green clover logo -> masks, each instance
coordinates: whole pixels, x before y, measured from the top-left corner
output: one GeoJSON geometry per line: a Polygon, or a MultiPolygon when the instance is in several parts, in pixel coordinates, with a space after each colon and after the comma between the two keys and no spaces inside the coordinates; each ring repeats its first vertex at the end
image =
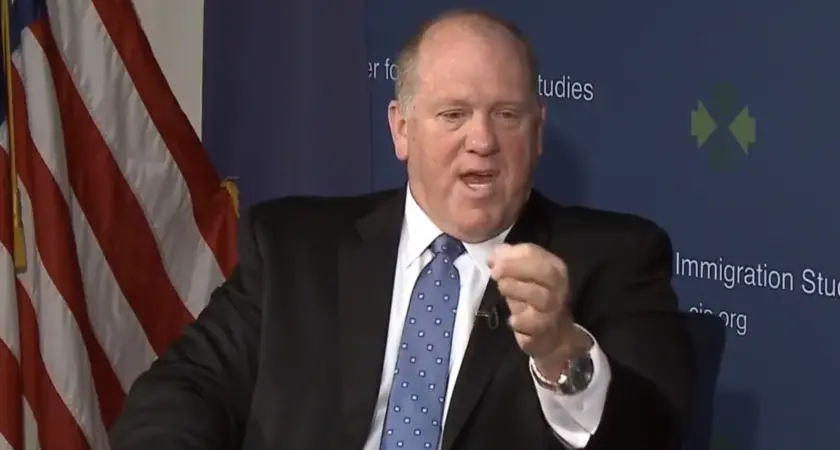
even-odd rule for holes
{"type": "Polygon", "coordinates": [[[731,168],[743,157],[749,156],[751,146],[756,143],[756,119],[750,115],[749,106],[743,103],[735,89],[726,84],[719,84],[706,104],[699,99],[697,108],[691,112],[691,136],[697,139],[697,149],[709,149],[711,167],[720,170],[726,170],[731,168]],[[721,124],[727,127],[721,129],[721,124]]]}

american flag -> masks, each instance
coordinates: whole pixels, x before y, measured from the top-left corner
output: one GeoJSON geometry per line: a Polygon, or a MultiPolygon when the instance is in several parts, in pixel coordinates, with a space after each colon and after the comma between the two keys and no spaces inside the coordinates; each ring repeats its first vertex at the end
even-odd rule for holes
{"type": "Polygon", "coordinates": [[[213,170],[197,136],[174,97],[152,53],[131,0],[0,0],[8,9],[2,31],[8,38],[11,66],[4,66],[0,120],[0,289],[0,450],[51,450],[108,449],[107,431],[121,410],[129,386],[204,307],[212,290],[231,272],[235,259],[236,202],[213,170]],[[15,241],[15,222],[22,223],[23,245],[15,241]],[[14,260],[14,250],[23,250],[25,259],[14,260]]]}

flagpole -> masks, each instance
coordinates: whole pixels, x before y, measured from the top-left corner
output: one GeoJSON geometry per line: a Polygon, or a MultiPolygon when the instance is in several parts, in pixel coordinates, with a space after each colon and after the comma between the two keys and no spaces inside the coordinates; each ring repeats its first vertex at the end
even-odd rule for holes
{"type": "Polygon", "coordinates": [[[16,271],[22,271],[27,268],[24,233],[21,215],[21,208],[16,165],[16,151],[13,100],[13,74],[11,40],[10,0],[1,0],[2,4],[0,11],[0,21],[2,21],[2,52],[4,71],[6,82],[7,113],[8,147],[10,159],[10,177],[14,235],[13,246],[13,259],[16,271]]]}

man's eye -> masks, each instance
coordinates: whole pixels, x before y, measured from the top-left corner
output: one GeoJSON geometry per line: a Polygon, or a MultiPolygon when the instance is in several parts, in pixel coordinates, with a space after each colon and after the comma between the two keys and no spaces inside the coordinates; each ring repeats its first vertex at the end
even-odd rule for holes
{"type": "Polygon", "coordinates": [[[500,111],[499,114],[502,118],[507,120],[511,120],[515,119],[519,117],[519,115],[517,111],[507,110],[505,111],[500,111]]]}
{"type": "Polygon", "coordinates": [[[448,112],[441,113],[441,115],[444,119],[449,120],[457,120],[463,117],[464,113],[461,111],[446,111],[448,112]]]}

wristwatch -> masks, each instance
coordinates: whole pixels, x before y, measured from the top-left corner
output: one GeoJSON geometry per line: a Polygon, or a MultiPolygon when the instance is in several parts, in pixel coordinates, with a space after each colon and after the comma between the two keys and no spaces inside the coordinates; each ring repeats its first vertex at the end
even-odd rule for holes
{"type": "Polygon", "coordinates": [[[534,378],[541,387],[554,392],[559,392],[565,395],[573,395],[584,390],[589,386],[594,374],[594,364],[589,351],[587,351],[569,360],[566,370],[554,381],[548,379],[543,376],[535,366],[533,359],[531,359],[529,364],[530,370],[534,378]]]}

